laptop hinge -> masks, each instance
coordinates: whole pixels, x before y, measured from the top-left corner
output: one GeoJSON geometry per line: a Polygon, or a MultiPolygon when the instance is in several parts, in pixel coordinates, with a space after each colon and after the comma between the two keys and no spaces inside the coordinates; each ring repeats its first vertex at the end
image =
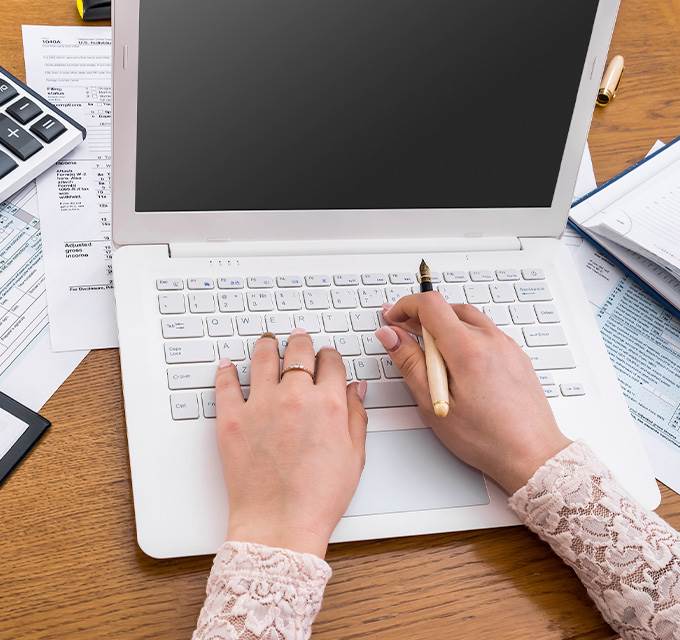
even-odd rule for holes
{"type": "Polygon", "coordinates": [[[521,250],[521,243],[518,237],[507,236],[505,237],[477,237],[385,239],[364,239],[322,240],[221,242],[217,241],[174,243],[169,244],[170,257],[182,258],[189,257],[273,256],[332,255],[342,255],[388,253],[414,253],[501,251],[521,250]]]}

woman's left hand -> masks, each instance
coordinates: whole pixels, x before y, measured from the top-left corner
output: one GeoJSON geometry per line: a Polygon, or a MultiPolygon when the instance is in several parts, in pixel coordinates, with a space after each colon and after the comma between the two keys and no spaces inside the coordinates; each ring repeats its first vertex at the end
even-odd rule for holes
{"type": "Polygon", "coordinates": [[[263,544],[311,553],[323,558],[332,532],[349,505],[358,484],[364,463],[367,418],[363,403],[366,387],[364,382],[346,386],[344,363],[336,350],[325,348],[315,355],[310,337],[305,331],[295,330],[290,336],[284,356],[284,367],[299,363],[316,374],[314,379],[303,370],[288,371],[281,379],[277,339],[265,335],[256,342],[251,363],[251,382],[249,399],[244,401],[234,364],[223,360],[218,369],[216,383],[217,426],[219,446],[229,498],[229,516],[228,539],[263,544]]]}

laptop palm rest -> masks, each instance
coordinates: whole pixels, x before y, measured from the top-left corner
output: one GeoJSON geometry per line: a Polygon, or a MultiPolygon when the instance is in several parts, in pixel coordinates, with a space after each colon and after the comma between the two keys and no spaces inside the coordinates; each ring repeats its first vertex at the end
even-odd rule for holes
{"type": "Polygon", "coordinates": [[[368,432],[366,446],[366,464],[359,487],[345,516],[353,516],[428,510],[488,504],[489,499],[483,475],[456,458],[442,445],[430,429],[419,428],[408,430],[368,432]]]}

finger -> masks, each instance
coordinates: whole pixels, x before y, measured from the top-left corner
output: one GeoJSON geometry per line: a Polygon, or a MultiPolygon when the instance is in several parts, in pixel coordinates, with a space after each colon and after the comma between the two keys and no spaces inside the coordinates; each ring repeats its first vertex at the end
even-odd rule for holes
{"type": "Polygon", "coordinates": [[[316,364],[315,381],[317,385],[336,389],[341,391],[346,387],[346,373],[342,358],[336,349],[329,347],[324,347],[317,353],[316,364]]]}
{"type": "Polygon", "coordinates": [[[466,304],[451,304],[453,310],[460,320],[468,324],[482,328],[495,327],[494,322],[484,313],[472,305],[466,304]]]}
{"type": "Polygon", "coordinates": [[[280,360],[278,350],[278,341],[274,335],[269,333],[264,333],[255,343],[254,349],[251,360],[251,370],[250,374],[251,386],[251,391],[257,392],[259,389],[271,387],[279,383],[280,365],[280,360]]]}
{"type": "Polygon", "coordinates": [[[219,361],[215,383],[216,397],[216,409],[218,421],[236,407],[240,406],[245,402],[243,396],[235,366],[229,359],[223,359],[219,361]]]}
{"type": "Polygon", "coordinates": [[[367,382],[363,381],[358,383],[353,383],[347,386],[346,390],[348,410],[348,426],[350,437],[355,448],[360,453],[362,461],[365,459],[365,446],[368,418],[363,402],[366,394],[367,386],[367,382]]]}
{"type": "MultiPolygon", "coordinates": [[[[310,336],[304,329],[296,328],[290,334],[284,354],[283,365],[283,372],[292,365],[301,365],[310,372],[314,373],[316,360],[313,345],[310,336]]],[[[284,374],[281,380],[282,384],[290,384],[294,382],[313,385],[314,379],[304,371],[291,370],[284,374]]]]}
{"type": "Polygon", "coordinates": [[[436,341],[460,329],[464,326],[452,309],[450,304],[446,302],[439,292],[435,291],[402,297],[389,309],[383,312],[383,317],[388,324],[396,324],[410,332],[420,333],[420,324],[426,327],[436,341]]]}
{"type": "Polygon", "coordinates": [[[375,334],[402,375],[419,407],[425,411],[432,412],[432,404],[429,391],[425,358],[424,354],[417,341],[411,337],[408,333],[399,327],[392,327],[386,326],[378,329],[375,334]]]}

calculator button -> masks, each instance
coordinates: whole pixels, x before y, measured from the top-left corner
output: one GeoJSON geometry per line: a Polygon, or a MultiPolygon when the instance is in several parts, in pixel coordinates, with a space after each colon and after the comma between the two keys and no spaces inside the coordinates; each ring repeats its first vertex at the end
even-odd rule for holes
{"type": "Polygon", "coordinates": [[[42,110],[33,102],[27,98],[21,98],[9,106],[6,110],[6,112],[19,122],[22,124],[26,124],[42,113],[42,110]]]}
{"type": "Polygon", "coordinates": [[[51,116],[47,115],[38,121],[31,126],[30,130],[45,142],[50,143],[53,141],[66,131],[66,127],[60,122],[51,116]]]}
{"type": "Polygon", "coordinates": [[[18,93],[15,88],[4,80],[0,80],[0,105],[2,105],[18,95],[18,93]]]}
{"type": "Polygon", "coordinates": [[[32,136],[16,123],[5,115],[0,114],[0,143],[22,160],[27,160],[44,147],[32,136]]]}
{"type": "Polygon", "coordinates": [[[12,171],[18,167],[17,163],[13,160],[6,154],[0,151],[0,179],[7,175],[12,171]]]}

